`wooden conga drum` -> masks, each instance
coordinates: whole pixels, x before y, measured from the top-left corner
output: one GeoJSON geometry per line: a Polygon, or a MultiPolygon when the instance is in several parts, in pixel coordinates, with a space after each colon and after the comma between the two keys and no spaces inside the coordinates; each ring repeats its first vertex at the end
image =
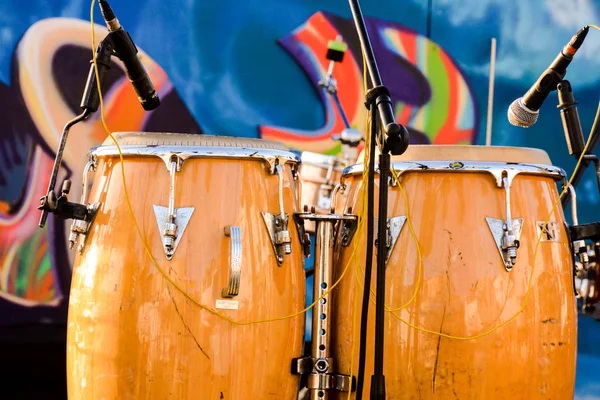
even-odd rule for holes
{"type": "MultiPolygon", "coordinates": [[[[394,309],[406,304],[417,289],[417,298],[404,309],[392,313],[411,325],[401,322],[390,312],[385,313],[384,371],[388,399],[528,399],[572,399],[574,394],[576,350],[576,306],[573,291],[573,260],[556,182],[564,179],[564,171],[552,166],[546,152],[534,149],[501,147],[413,145],[404,155],[392,158],[392,164],[408,197],[409,214],[422,254],[421,284],[417,287],[418,276],[417,247],[406,222],[407,210],[398,186],[389,187],[388,218],[399,218],[401,226],[398,236],[392,238],[386,270],[386,307],[394,309]],[[503,240],[507,211],[511,214],[511,233],[518,248],[504,248],[511,240],[503,240]],[[529,298],[522,312],[530,280],[529,298]],[[499,326],[517,314],[514,320],[499,326]],[[540,241],[534,261],[535,247],[540,241]],[[555,212],[549,217],[556,202],[555,212]]],[[[353,244],[341,248],[336,270],[337,277],[349,262],[350,270],[333,293],[332,354],[340,373],[357,375],[360,320],[357,314],[354,336],[352,330],[356,296],[362,297],[362,289],[354,275],[353,244]]],[[[344,172],[348,195],[346,205],[362,216],[362,164],[347,168],[344,172]]],[[[369,314],[364,394],[368,396],[373,364],[375,305],[371,294],[369,314]]],[[[365,237],[357,232],[357,264],[364,269],[365,237]]],[[[345,399],[346,393],[335,397],[345,399]]]]}
{"type": "MultiPolygon", "coordinates": [[[[96,161],[96,171],[89,197],[89,203],[99,202],[100,206],[82,251],[76,258],[69,301],[67,351],[69,398],[90,400],[131,399],[294,399],[300,382],[290,371],[291,359],[303,354],[304,316],[247,325],[237,325],[211,313],[190,301],[161,274],[149,257],[137,233],[127,205],[123,187],[121,164],[116,147],[109,140],[89,153],[96,161]]],[[[115,135],[122,148],[127,188],[135,216],[151,253],[169,277],[203,305],[236,321],[264,320],[293,314],[305,307],[305,285],[302,251],[293,218],[299,203],[295,169],[299,160],[281,144],[269,141],[197,135],[143,133],[121,133],[115,135]],[[177,237],[167,246],[165,236],[172,227],[177,237]],[[289,217],[286,235],[282,226],[281,211],[289,217]],[[176,217],[167,221],[171,202],[176,217]],[[172,221],[177,227],[164,226],[172,221]]]]}

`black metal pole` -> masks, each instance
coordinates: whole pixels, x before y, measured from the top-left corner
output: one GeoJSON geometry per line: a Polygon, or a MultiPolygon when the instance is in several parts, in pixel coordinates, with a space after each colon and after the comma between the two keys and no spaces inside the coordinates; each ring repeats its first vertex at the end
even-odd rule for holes
{"type": "Polygon", "coordinates": [[[388,181],[390,166],[390,155],[386,152],[382,152],[379,157],[379,206],[377,244],[377,271],[376,294],[376,321],[375,344],[375,355],[374,374],[371,381],[371,399],[384,400],[386,399],[385,377],[383,373],[384,342],[385,320],[385,274],[387,250],[387,220],[388,190],[388,181]]]}
{"type": "MultiPolygon", "coordinates": [[[[589,146],[586,152],[586,155],[593,155],[596,146],[600,137],[600,108],[599,106],[592,128],[590,135],[592,136],[589,146]]],[[[575,188],[581,179],[587,167],[591,161],[590,159],[586,159],[584,155],[580,168],[576,172],[574,176],[571,185],[575,188]]],[[[562,198],[562,204],[563,208],[567,205],[572,196],[568,195],[562,198]]]]}
{"type": "Polygon", "coordinates": [[[61,166],[64,150],[65,149],[68,137],[71,127],[82,121],[86,120],[91,114],[88,110],[84,110],[81,114],[66,123],[61,136],[58,149],[55,156],[55,160],[46,194],[40,200],[40,206],[37,208],[42,211],[38,225],[41,229],[45,226],[48,215],[48,212],[53,211],[56,207],[57,196],[54,191],[59,170],[61,166]]]}
{"type": "Polygon", "coordinates": [[[399,155],[405,152],[409,143],[409,134],[406,128],[396,122],[392,103],[389,92],[383,85],[376,62],[364,20],[358,0],[349,0],[350,7],[351,9],[364,56],[373,87],[372,92],[367,95],[367,103],[372,101],[369,96],[373,97],[378,110],[382,125],[386,135],[384,148],[391,152],[394,155],[399,155]]]}
{"type": "MultiPolygon", "coordinates": [[[[376,136],[379,132],[378,121],[382,124],[385,136],[382,140],[383,147],[380,162],[385,165],[380,166],[379,182],[380,186],[379,199],[379,246],[383,246],[378,252],[378,270],[376,294],[375,350],[374,373],[371,383],[371,400],[385,400],[385,379],[383,375],[383,347],[385,292],[385,268],[387,233],[386,227],[387,221],[387,205],[388,187],[387,182],[390,162],[389,154],[398,155],[405,153],[409,143],[409,134],[406,128],[396,122],[392,103],[389,91],[382,83],[358,0],[349,0],[350,6],[373,88],[366,93],[366,103],[371,113],[372,122],[370,156],[371,166],[368,179],[369,195],[373,195],[374,175],[374,161],[376,146],[376,136]],[[376,107],[378,111],[378,116],[375,112],[376,107]]],[[[368,224],[367,257],[365,268],[365,282],[363,300],[363,312],[361,318],[361,343],[359,361],[359,375],[357,381],[357,400],[361,400],[363,383],[366,346],[366,330],[369,300],[372,262],[373,240],[372,236],[374,215],[374,201],[370,201],[369,206],[367,224],[368,224]]]]}
{"type": "Polygon", "coordinates": [[[362,396],[364,383],[366,352],[366,347],[370,293],[373,260],[374,218],[374,188],[376,141],[375,137],[377,130],[377,117],[375,104],[371,102],[370,107],[371,124],[370,127],[371,137],[369,150],[369,159],[367,185],[367,243],[365,265],[365,273],[362,304],[360,337],[359,356],[356,397],[357,400],[362,400],[362,396]]]}

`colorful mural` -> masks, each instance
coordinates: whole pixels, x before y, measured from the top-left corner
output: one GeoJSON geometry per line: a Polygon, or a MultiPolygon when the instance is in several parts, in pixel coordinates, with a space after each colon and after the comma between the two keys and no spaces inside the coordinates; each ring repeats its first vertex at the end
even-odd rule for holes
{"type": "MultiPolygon", "coordinates": [[[[143,112],[117,59],[104,85],[108,124],[112,131],[134,130],[180,132],[275,139],[295,149],[334,154],[341,149],[331,137],[343,128],[341,117],[331,98],[319,89],[317,83],[327,69],[326,44],[340,34],[350,47],[343,62],[334,68],[340,99],[352,125],[362,132],[365,121],[362,59],[347,0],[254,0],[188,1],[134,0],[112,4],[122,24],[131,33],[163,102],[162,106],[150,113],[143,112]]],[[[574,2],[519,0],[412,0],[405,2],[386,0],[361,2],[384,84],[391,90],[398,121],[410,128],[412,143],[454,144],[484,144],[491,37],[498,40],[495,99],[492,120],[494,145],[543,148],[555,164],[571,173],[575,163],[566,150],[555,94],[548,96],[535,126],[527,130],[510,126],[505,118],[508,105],[527,90],[580,26],[600,21],[600,0],[582,0],[574,2]]],[[[65,323],[73,252],[67,249],[66,236],[70,223],[50,218],[44,229],[38,228],[38,202],[46,189],[57,143],[65,122],[77,114],[91,56],[89,2],[82,0],[0,1],[0,326],[44,322],[65,323]]],[[[592,30],[566,75],[573,85],[584,130],[589,132],[598,102],[600,32],[592,30]]],[[[78,199],[87,150],[105,140],[97,115],[72,129],[60,179],[73,179],[72,197],[78,199]]],[[[578,382],[592,382],[590,370],[600,362],[600,329],[593,319],[580,321],[578,382]]],[[[600,221],[599,197],[593,172],[588,170],[578,188],[579,222],[600,221]]],[[[578,399],[597,399],[598,385],[578,383],[578,399]]],[[[101,40],[107,29],[96,24],[97,40],[101,40]]]]}
{"type": "MultiPolygon", "coordinates": [[[[39,228],[39,198],[45,193],[54,161],[54,151],[57,147],[64,124],[80,113],[79,104],[87,76],[91,54],[90,25],[85,21],[61,18],[52,18],[40,21],[31,26],[20,41],[13,58],[11,86],[0,85],[0,106],[10,112],[2,113],[3,128],[0,132],[0,146],[2,169],[0,176],[0,228],[0,298],[3,311],[7,302],[29,309],[42,307],[38,313],[1,312],[0,325],[35,320],[46,319],[47,306],[58,307],[68,294],[73,253],[66,251],[67,232],[71,221],[64,222],[51,217],[47,226],[39,228]]],[[[108,73],[104,90],[107,124],[115,131],[165,131],[201,133],[200,128],[188,111],[162,69],[146,54],[141,52],[141,58],[162,100],[161,108],[149,113],[142,109],[119,61],[108,73]]],[[[76,199],[80,196],[81,176],[87,157],[87,150],[102,143],[106,136],[98,113],[87,121],[73,128],[63,159],[63,179],[69,177],[73,182],[71,196],[76,199]]],[[[97,24],[98,41],[104,37],[107,29],[97,24]]],[[[55,322],[66,321],[63,312],[55,322]]]]}
{"type": "MultiPolygon", "coordinates": [[[[395,102],[397,120],[409,128],[412,144],[473,144],[476,139],[478,116],[475,100],[462,72],[448,54],[438,44],[410,29],[396,23],[369,18],[366,22],[374,52],[378,57],[382,79],[390,91],[391,97],[395,102]]],[[[279,41],[280,45],[289,52],[303,69],[312,85],[317,89],[319,80],[327,73],[329,61],[325,58],[327,42],[341,35],[349,42],[350,50],[343,63],[335,68],[333,76],[339,84],[338,93],[342,106],[351,126],[363,131],[366,112],[364,105],[363,72],[363,60],[353,21],[327,13],[319,12],[309,18],[307,22],[279,41]]],[[[340,132],[344,127],[343,120],[331,96],[321,90],[318,94],[326,115],[324,127],[313,131],[260,125],[259,130],[262,138],[280,141],[293,148],[330,154],[339,153],[339,144],[330,139],[332,135],[340,132]]]]}
{"type": "MultiPolygon", "coordinates": [[[[85,21],[62,18],[48,18],[40,21],[30,27],[18,44],[13,61],[12,91],[8,86],[2,103],[21,105],[19,112],[8,116],[10,125],[28,125],[26,134],[16,137],[15,132],[5,131],[7,160],[14,158],[22,168],[15,174],[13,165],[5,165],[4,187],[22,187],[19,199],[2,199],[3,212],[0,254],[3,278],[0,282],[0,296],[21,306],[56,305],[68,292],[68,277],[73,255],[64,250],[68,225],[51,217],[51,222],[43,230],[37,227],[39,198],[45,191],[53,163],[53,151],[57,148],[64,123],[79,114],[78,105],[87,73],[91,52],[90,27],[85,21]],[[9,147],[14,141],[27,142],[19,149],[9,147]]],[[[398,24],[369,18],[368,25],[376,53],[382,56],[381,71],[383,78],[389,80],[391,95],[396,100],[397,119],[411,129],[413,143],[470,143],[474,141],[478,122],[473,95],[457,65],[444,50],[428,39],[398,24]]],[[[353,21],[329,13],[317,12],[292,33],[279,40],[279,44],[293,56],[308,77],[313,88],[318,92],[318,81],[325,73],[328,62],[325,56],[328,41],[342,33],[350,46],[350,54],[334,71],[334,77],[339,83],[339,93],[342,106],[352,124],[362,131],[366,114],[363,104],[363,68],[358,40],[353,31],[353,21]]],[[[161,131],[201,133],[201,129],[178,96],[164,70],[143,51],[141,57],[163,102],[157,110],[147,113],[138,105],[137,99],[118,62],[107,78],[105,97],[107,123],[113,131],[161,131]]],[[[330,97],[319,93],[327,117],[326,126],[314,132],[260,125],[257,130],[262,138],[280,141],[295,149],[334,154],[341,149],[331,137],[343,129],[343,122],[330,97]]],[[[70,195],[74,198],[80,197],[81,173],[85,166],[87,150],[99,144],[107,137],[97,114],[72,130],[62,164],[74,185],[70,195]]],[[[106,29],[97,25],[98,41],[104,37],[106,29]]]]}

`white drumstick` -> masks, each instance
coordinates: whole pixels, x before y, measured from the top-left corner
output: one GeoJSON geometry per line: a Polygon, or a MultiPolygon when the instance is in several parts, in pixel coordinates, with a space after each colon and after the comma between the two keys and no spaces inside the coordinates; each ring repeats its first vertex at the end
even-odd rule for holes
{"type": "Polygon", "coordinates": [[[489,83],[488,96],[488,113],[487,118],[486,141],[486,146],[491,146],[492,129],[493,109],[494,85],[495,68],[496,54],[496,38],[491,38],[491,48],[490,71],[489,83]]]}

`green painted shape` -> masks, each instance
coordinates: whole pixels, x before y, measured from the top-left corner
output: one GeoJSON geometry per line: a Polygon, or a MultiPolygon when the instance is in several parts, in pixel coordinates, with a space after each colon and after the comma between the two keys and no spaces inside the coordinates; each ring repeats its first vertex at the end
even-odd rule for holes
{"type": "Polygon", "coordinates": [[[342,42],[334,41],[335,40],[330,40],[328,43],[328,49],[338,51],[343,53],[347,51],[348,46],[346,43],[342,42]]]}
{"type": "Polygon", "coordinates": [[[426,113],[424,116],[424,130],[427,136],[433,141],[444,124],[447,119],[449,107],[447,104],[450,98],[450,87],[447,75],[447,70],[440,55],[443,50],[438,45],[428,42],[427,45],[427,61],[425,74],[430,82],[430,86],[434,88],[431,99],[426,108],[426,113]]]}

